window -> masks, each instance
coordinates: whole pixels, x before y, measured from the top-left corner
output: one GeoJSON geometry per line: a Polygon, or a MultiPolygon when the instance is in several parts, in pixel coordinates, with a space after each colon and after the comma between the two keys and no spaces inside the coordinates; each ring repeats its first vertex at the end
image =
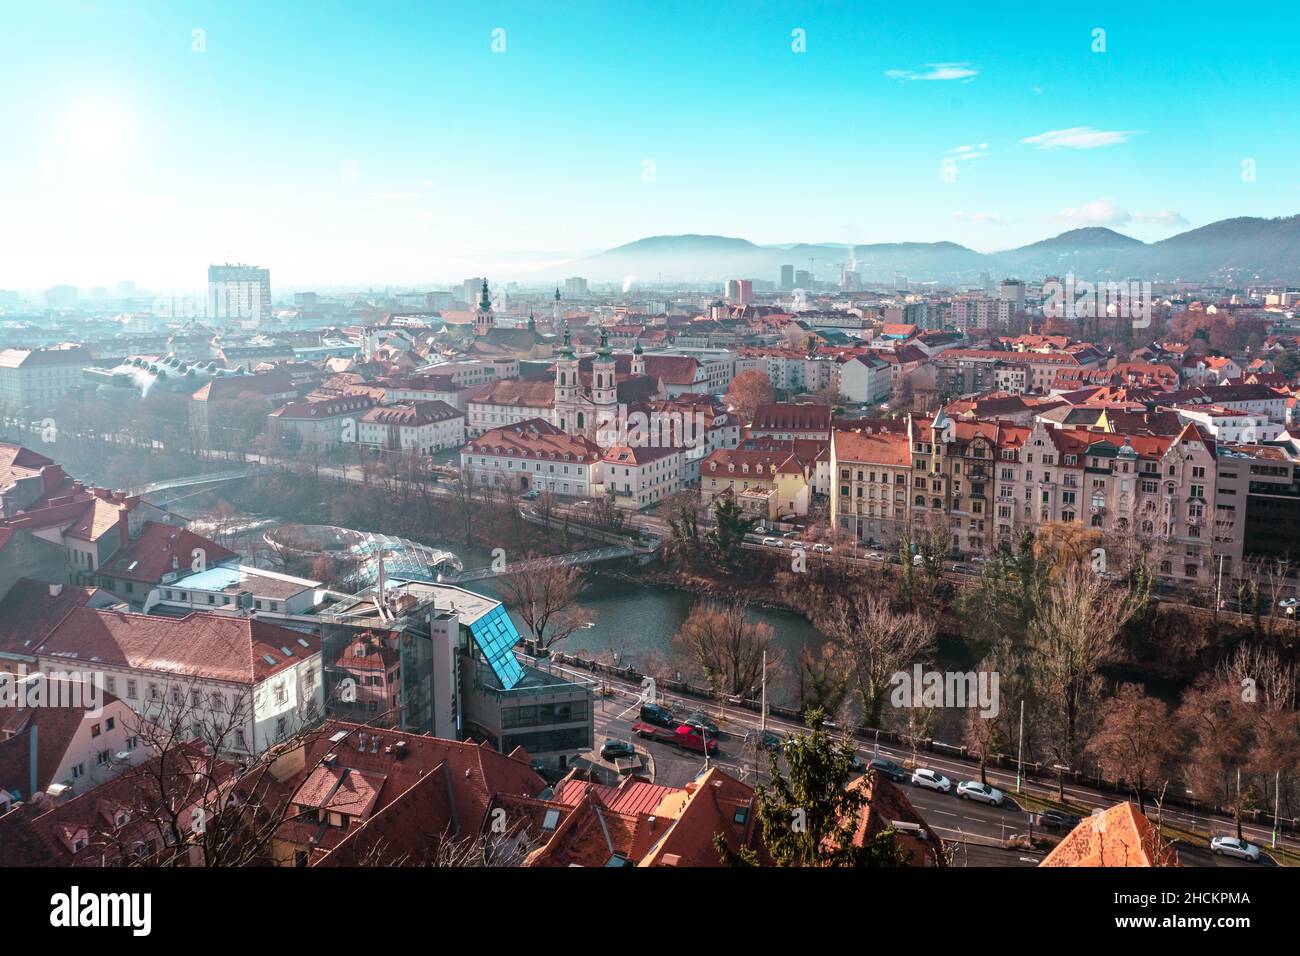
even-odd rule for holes
{"type": "Polygon", "coordinates": [[[131,678],[126,681],[126,694],[127,698],[132,700],[137,699],[138,695],[137,690],[137,682],[131,678]]]}
{"type": "Polygon", "coordinates": [[[105,730],[110,731],[115,728],[115,718],[110,717],[106,719],[105,726],[105,730]]]}
{"type": "Polygon", "coordinates": [[[98,723],[96,723],[91,725],[91,734],[92,738],[97,737],[101,735],[101,725],[98,723]]]}

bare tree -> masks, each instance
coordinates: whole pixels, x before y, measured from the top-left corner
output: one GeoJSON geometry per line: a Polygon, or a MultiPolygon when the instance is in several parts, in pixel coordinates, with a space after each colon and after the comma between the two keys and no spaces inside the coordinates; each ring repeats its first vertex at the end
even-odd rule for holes
{"type": "Polygon", "coordinates": [[[508,609],[518,614],[527,626],[539,652],[553,647],[590,622],[590,614],[577,602],[583,586],[582,573],[576,565],[567,565],[556,559],[538,561],[536,554],[529,553],[524,559],[524,567],[506,574],[500,578],[504,602],[508,609]]]}
{"type": "Polygon", "coordinates": [[[762,682],[764,652],[770,668],[777,666],[782,656],[774,641],[774,632],[771,624],[751,621],[743,604],[737,602],[721,603],[708,601],[695,603],[673,640],[674,649],[689,669],[701,674],[715,694],[749,697],[762,682]]]}
{"type": "Polygon", "coordinates": [[[1082,732],[1090,719],[1100,690],[1099,668],[1116,659],[1119,653],[1118,633],[1142,603],[1140,597],[1132,591],[1110,585],[1083,563],[1072,563],[1060,568],[1035,597],[1036,606],[1028,628],[1029,670],[1054,756],[1063,765],[1072,765],[1081,755],[1082,732]]]}
{"type": "Polygon", "coordinates": [[[1164,702],[1148,695],[1136,684],[1126,683],[1103,705],[1100,728],[1088,743],[1086,750],[1096,759],[1101,773],[1114,780],[1126,781],[1134,791],[1141,812],[1145,814],[1148,788],[1158,786],[1162,793],[1174,773],[1176,753],[1178,749],[1177,735],[1171,732],[1170,707],[1164,702]]]}
{"type": "Polygon", "coordinates": [[[933,651],[936,645],[937,626],[934,619],[915,612],[895,612],[886,598],[872,591],[861,590],[834,595],[814,617],[814,622],[833,644],[836,653],[842,656],[860,701],[863,721],[871,726],[879,726],[884,702],[894,675],[933,651]]]}

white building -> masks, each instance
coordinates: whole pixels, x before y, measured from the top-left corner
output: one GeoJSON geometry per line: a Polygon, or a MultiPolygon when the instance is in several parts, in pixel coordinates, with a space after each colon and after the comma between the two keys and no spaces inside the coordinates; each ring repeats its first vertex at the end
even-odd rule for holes
{"type": "Polygon", "coordinates": [[[466,431],[466,415],[443,401],[406,401],[372,408],[359,417],[356,432],[357,443],[388,450],[401,450],[427,455],[446,448],[458,447],[464,443],[466,431]]]}
{"type": "Polygon", "coordinates": [[[688,472],[685,466],[685,449],[666,447],[637,447],[618,445],[607,450],[603,459],[603,483],[605,493],[614,495],[616,506],[634,509],[647,507],[681,490],[684,486],[688,472]]]}
{"type": "Polygon", "coordinates": [[[887,400],[890,395],[893,382],[893,366],[876,356],[870,355],[859,355],[849,359],[840,366],[839,385],[838,390],[848,401],[869,404],[873,404],[887,400]]]}
{"type": "Polygon", "coordinates": [[[37,349],[10,348],[0,351],[0,408],[10,415],[29,407],[50,408],[85,382],[84,368],[91,362],[90,353],[83,347],[59,349],[37,349]]]}
{"type": "Polygon", "coordinates": [[[596,443],[582,435],[571,435],[542,418],[535,418],[515,424],[490,430],[470,440],[461,450],[461,474],[469,476],[479,485],[504,487],[517,491],[540,490],[571,497],[587,497],[600,482],[603,453],[596,443]]]}
{"type": "Polygon", "coordinates": [[[235,753],[257,754],[322,719],[324,701],[319,638],[249,616],[193,614],[178,618],[82,607],[70,611],[32,651],[41,670],[65,671],[75,667],[89,669],[102,676],[103,687],[141,716],[154,721],[184,712],[199,737],[205,728],[232,723],[226,748],[235,753]]]}

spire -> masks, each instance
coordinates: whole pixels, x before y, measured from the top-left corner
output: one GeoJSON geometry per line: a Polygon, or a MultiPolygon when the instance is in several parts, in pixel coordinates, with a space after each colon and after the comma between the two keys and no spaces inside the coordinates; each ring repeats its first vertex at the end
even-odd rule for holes
{"type": "Polygon", "coordinates": [[[602,327],[600,335],[599,347],[595,351],[598,356],[607,357],[612,353],[608,343],[608,330],[602,327]]]}
{"type": "Polygon", "coordinates": [[[643,354],[643,349],[638,339],[635,345],[633,351],[634,355],[639,355],[643,354]]]}
{"type": "Polygon", "coordinates": [[[554,300],[558,303],[561,299],[561,296],[559,286],[557,285],[554,296],[554,300]]]}
{"type": "Polygon", "coordinates": [[[484,278],[482,284],[479,308],[484,311],[489,311],[491,308],[491,300],[489,292],[488,281],[484,278]]]}

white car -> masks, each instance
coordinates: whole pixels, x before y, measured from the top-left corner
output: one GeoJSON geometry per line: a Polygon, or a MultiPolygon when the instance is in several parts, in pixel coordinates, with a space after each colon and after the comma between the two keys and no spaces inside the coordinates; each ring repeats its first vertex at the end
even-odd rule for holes
{"type": "Polygon", "coordinates": [[[951,781],[939,772],[925,768],[921,768],[914,771],[911,780],[912,786],[918,786],[944,793],[950,792],[952,787],[951,781]]]}
{"type": "Polygon", "coordinates": [[[805,548],[805,543],[801,540],[796,539],[791,542],[791,549],[804,550],[805,548]]]}
{"type": "Polygon", "coordinates": [[[769,547],[782,548],[783,544],[781,540],[773,537],[767,537],[762,540],[762,544],[769,547]]]}
{"type": "Polygon", "coordinates": [[[1001,807],[1005,796],[1003,792],[998,789],[977,781],[969,780],[960,783],[957,788],[956,794],[959,798],[980,801],[992,806],[1001,807]]]}
{"type": "Polygon", "coordinates": [[[868,560],[881,561],[885,560],[885,555],[878,551],[869,551],[864,555],[868,560]]]}
{"type": "Polygon", "coordinates": [[[1211,839],[1210,843],[1212,854],[1223,856],[1229,856],[1254,862],[1259,862],[1261,855],[1261,851],[1259,847],[1246,841],[1229,836],[1219,836],[1211,839]]]}

